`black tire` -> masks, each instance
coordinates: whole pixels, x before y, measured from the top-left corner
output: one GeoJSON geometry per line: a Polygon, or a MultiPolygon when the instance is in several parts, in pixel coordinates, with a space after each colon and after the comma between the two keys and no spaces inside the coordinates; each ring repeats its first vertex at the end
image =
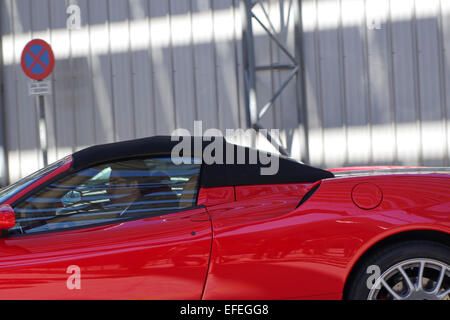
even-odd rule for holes
{"type": "MultiPolygon", "coordinates": [[[[436,242],[428,241],[407,241],[384,247],[378,250],[363,260],[349,278],[344,298],[351,300],[367,300],[371,289],[367,284],[370,276],[370,281],[374,281],[373,273],[368,272],[369,266],[378,266],[381,275],[390,268],[401,262],[413,259],[418,259],[422,258],[435,260],[450,266],[450,247],[436,242]]],[[[445,285],[448,286],[448,273],[445,278],[445,285]]]]}

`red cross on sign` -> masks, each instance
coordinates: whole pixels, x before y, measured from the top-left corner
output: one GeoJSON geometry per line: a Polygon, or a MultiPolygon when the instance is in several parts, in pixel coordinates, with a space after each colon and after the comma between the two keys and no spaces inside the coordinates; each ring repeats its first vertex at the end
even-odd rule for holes
{"type": "Polygon", "coordinates": [[[43,40],[39,39],[34,39],[29,42],[25,47],[22,53],[21,61],[21,65],[24,72],[28,77],[34,80],[42,80],[49,76],[52,72],[54,68],[55,62],[53,51],[51,47],[48,43],[43,40]]]}

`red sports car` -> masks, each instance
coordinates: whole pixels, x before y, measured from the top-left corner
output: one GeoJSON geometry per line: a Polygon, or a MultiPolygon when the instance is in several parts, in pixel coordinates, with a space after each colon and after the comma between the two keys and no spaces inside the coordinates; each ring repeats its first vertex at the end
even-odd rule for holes
{"type": "Polygon", "coordinates": [[[261,158],[264,153],[226,143],[210,154],[216,156],[223,151],[223,161],[204,161],[204,152],[211,152],[212,143],[223,139],[216,138],[196,144],[198,139],[192,137],[187,145],[193,146],[193,156],[186,150],[173,155],[178,143],[169,137],[154,137],[93,147],[78,152],[0,191],[0,227],[2,234],[0,245],[0,299],[279,299],[450,299],[450,171],[446,169],[406,168],[356,168],[331,172],[311,167],[283,157],[272,158],[278,165],[277,173],[264,175],[261,170],[268,166],[260,161],[238,161],[256,155],[261,158]]]}

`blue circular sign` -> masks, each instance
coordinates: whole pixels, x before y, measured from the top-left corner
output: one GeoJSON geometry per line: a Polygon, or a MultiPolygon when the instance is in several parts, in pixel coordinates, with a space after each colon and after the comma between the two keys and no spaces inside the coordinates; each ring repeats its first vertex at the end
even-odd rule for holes
{"type": "Polygon", "coordinates": [[[21,65],[23,70],[26,75],[32,79],[37,80],[42,80],[49,76],[52,72],[54,67],[55,61],[54,55],[52,50],[49,44],[43,40],[39,39],[34,39],[27,44],[24,49],[22,53],[21,65]]]}

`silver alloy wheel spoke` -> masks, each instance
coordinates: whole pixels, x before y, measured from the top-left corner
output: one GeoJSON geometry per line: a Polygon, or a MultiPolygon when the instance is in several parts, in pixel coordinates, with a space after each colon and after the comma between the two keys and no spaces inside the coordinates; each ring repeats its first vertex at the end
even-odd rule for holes
{"type": "Polygon", "coordinates": [[[395,299],[396,300],[401,300],[402,298],[388,285],[384,279],[382,279],[381,282],[382,284],[389,292],[395,299]]]}
{"type": "Polygon", "coordinates": [[[438,293],[440,289],[445,275],[446,269],[443,265],[440,272],[439,278],[435,287],[433,291],[432,290],[432,294],[438,294],[438,293]]]}
{"type": "Polygon", "coordinates": [[[444,262],[428,258],[417,258],[413,259],[405,260],[394,265],[389,268],[377,279],[376,283],[382,286],[373,286],[369,290],[368,299],[387,299],[391,298],[395,300],[439,300],[447,299],[450,294],[450,290],[448,284],[448,280],[450,276],[450,266],[444,262]]]}
{"type": "Polygon", "coordinates": [[[425,262],[423,261],[421,261],[419,271],[418,278],[416,286],[416,291],[422,290],[423,286],[423,275],[425,264],[425,262]]]}
{"type": "Polygon", "coordinates": [[[413,283],[411,281],[409,277],[406,273],[402,267],[403,266],[400,266],[396,269],[398,269],[407,283],[409,291],[408,292],[407,296],[411,295],[411,293],[415,291],[415,287],[413,283]]]}

